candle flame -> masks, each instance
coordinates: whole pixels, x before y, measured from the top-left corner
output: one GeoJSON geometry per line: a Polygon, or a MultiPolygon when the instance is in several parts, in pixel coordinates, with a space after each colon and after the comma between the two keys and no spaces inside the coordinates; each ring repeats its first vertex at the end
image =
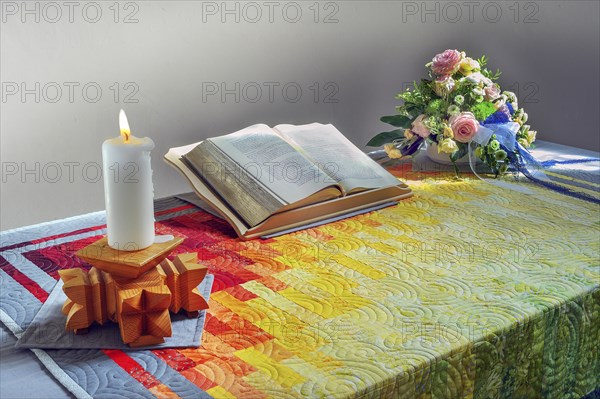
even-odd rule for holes
{"type": "Polygon", "coordinates": [[[130,128],[128,122],[127,117],[123,109],[121,109],[119,115],[119,120],[120,132],[121,134],[124,138],[125,142],[129,142],[130,136],[131,135],[130,128]]]}

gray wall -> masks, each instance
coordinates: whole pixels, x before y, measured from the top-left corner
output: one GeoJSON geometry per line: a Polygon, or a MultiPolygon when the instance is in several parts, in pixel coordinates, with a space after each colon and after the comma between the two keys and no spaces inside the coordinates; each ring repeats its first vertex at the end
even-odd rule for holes
{"type": "Polygon", "coordinates": [[[121,106],[127,111],[134,135],[152,137],[156,143],[153,158],[155,196],[161,197],[189,190],[182,178],[161,160],[167,149],[262,122],[272,125],[282,123],[332,122],[361,148],[372,135],[387,128],[377,118],[394,112],[394,96],[407,83],[424,75],[424,65],[436,53],[450,47],[465,50],[470,56],[489,55],[491,67],[504,71],[499,83],[516,91],[541,139],[599,150],[599,3],[594,1],[456,2],[349,1],[293,2],[253,3],[227,2],[228,15],[220,2],[180,1],[140,1],[120,3],[117,16],[112,2],[78,2],[71,10],[62,3],[27,2],[28,14],[20,2],[3,1],[1,32],[1,159],[2,163],[1,230],[104,208],[102,180],[96,178],[102,140],[118,135],[117,116],[121,106]],[[232,91],[221,97],[223,85],[232,91]],[[257,87],[263,96],[257,100],[257,87]]]}

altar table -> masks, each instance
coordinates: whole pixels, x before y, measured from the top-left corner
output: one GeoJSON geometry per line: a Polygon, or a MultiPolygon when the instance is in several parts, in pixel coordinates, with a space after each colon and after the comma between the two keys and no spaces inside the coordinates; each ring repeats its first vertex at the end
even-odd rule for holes
{"type": "MultiPolygon", "coordinates": [[[[444,173],[415,172],[405,163],[392,171],[409,184],[416,195],[393,207],[268,240],[239,241],[227,223],[175,197],[156,201],[156,234],[172,234],[186,239],[174,254],[194,251],[215,277],[201,348],[145,351],[92,350],[41,350],[17,352],[11,347],[53,289],[60,268],[89,267],[73,254],[106,233],[104,212],[3,232],[0,253],[0,318],[12,333],[2,334],[2,398],[27,397],[202,398],[294,398],[298,397],[423,398],[513,398],[518,397],[579,398],[600,387],[600,206],[532,185],[533,196],[505,190],[467,175],[459,181],[444,173]]],[[[569,148],[554,148],[555,154],[569,152],[569,148]]]]}

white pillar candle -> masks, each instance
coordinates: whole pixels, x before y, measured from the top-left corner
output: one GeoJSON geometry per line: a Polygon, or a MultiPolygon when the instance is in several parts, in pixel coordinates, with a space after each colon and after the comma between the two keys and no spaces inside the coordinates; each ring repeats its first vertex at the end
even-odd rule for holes
{"type": "Polygon", "coordinates": [[[154,146],[154,142],[149,138],[139,138],[131,135],[125,112],[121,110],[119,120],[121,133],[119,137],[108,139],[102,144],[103,171],[105,202],[107,217],[107,233],[109,246],[115,249],[128,251],[144,249],[154,242],[154,226],[153,189],[150,153],[154,146]]]}

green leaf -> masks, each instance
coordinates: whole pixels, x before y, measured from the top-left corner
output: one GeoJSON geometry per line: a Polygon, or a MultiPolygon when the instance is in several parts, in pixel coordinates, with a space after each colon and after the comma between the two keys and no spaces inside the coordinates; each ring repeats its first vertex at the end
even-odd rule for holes
{"type": "Polygon", "coordinates": [[[408,117],[403,115],[392,115],[390,116],[384,116],[379,119],[383,122],[390,124],[394,126],[406,129],[406,128],[410,127],[411,123],[411,118],[408,117]]]}
{"type": "Polygon", "coordinates": [[[466,155],[468,150],[468,146],[466,145],[459,145],[459,149],[450,155],[450,158],[453,163],[457,160],[461,158],[466,155]]]}
{"type": "Polygon", "coordinates": [[[394,140],[404,137],[404,129],[398,129],[392,131],[379,133],[368,142],[366,146],[376,147],[380,146],[384,144],[392,142],[394,140]]]}
{"type": "Polygon", "coordinates": [[[477,60],[480,65],[481,68],[485,67],[487,63],[487,59],[485,55],[483,55],[477,60]]]}
{"type": "Polygon", "coordinates": [[[407,112],[411,114],[412,115],[419,115],[423,113],[424,111],[423,107],[419,107],[419,106],[413,104],[409,104],[409,105],[404,106],[407,112]]]}

